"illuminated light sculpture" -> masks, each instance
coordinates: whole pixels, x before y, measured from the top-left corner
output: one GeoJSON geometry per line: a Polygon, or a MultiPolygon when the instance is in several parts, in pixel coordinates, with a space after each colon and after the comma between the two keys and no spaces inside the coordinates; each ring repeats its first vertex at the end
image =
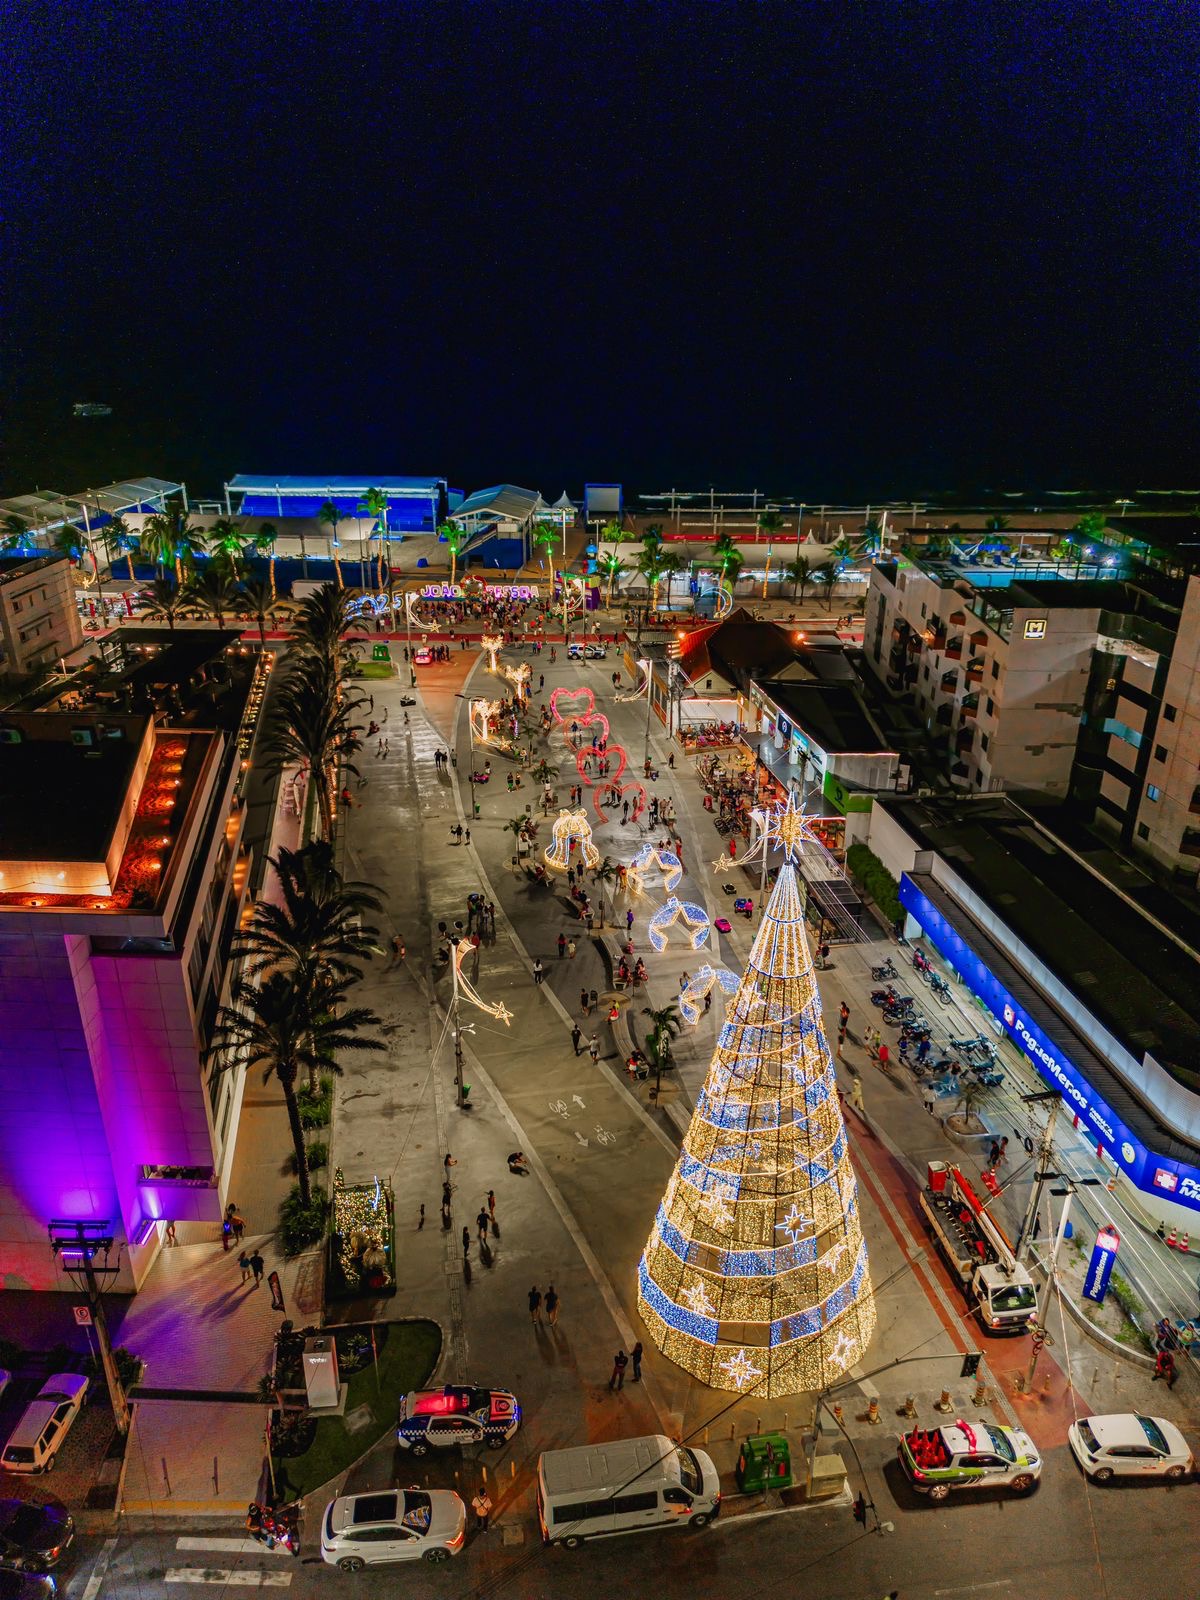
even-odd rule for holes
{"type": "Polygon", "coordinates": [[[875,1326],[876,1311],[853,1171],[806,933],[796,857],[811,828],[791,799],[772,816],[771,836],[785,854],[742,978],[730,1005],[680,1154],[639,1265],[638,1307],[651,1339],[671,1360],[713,1388],[768,1398],[823,1391],[862,1360],[875,1326]]]}
{"type": "Polygon", "coordinates": [[[648,924],[648,936],[653,947],[659,954],[665,949],[668,941],[668,931],[681,917],[690,931],[690,946],[693,951],[699,949],[708,939],[711,926],[709,917],[704,908],[693,902],[680,900],[672,894],[651,917],[648,924]]]}
{"type": "Polygon", "coordinates": [[[503,1022],[507,1026],[513,1015],[501,1002],[487,1002],[478,992],[462,972],[462,966],[467,954],[476,948],[467,940],[462,938],[453,949],[454,999],[464,998],[483,1013],[503,1022]]]}
{"type": "Polygon", "coordinates": [[[592,830],[584,811],[562,809],[552,827],[553,843],[544,851],[544,861],[547,867],[555,871],[564,872],[572,865],[571,856],[572,845],[578,842],[584,866],[593,871],[600,863],[602,855],[592,841],[592,830]]]}
{"type": "Polygon", "coordinates": [[[678,1004],[681,1016],[690,1025],[695,1025],[704,1011],[703,1002],[715,987],[719,987],[725,995],[731,997],[737,993],[741,985],[741,979],[731,969],[704,964],[689,980],[680,992],[678,1004]]]}
{"type": "Polygon", "coordinates": [[[648,673],[643,669],[643,663],[639,662],[640,676],[636,686],[626,691],[618,691],[615,695],[616,701],[620,703],[629,703],[646,698],[649,693],[651,685],[651,679],[648,673]]]}
{"type": "Polygon", "coordinates": [[[502,676],[512,683],[516,689],[519,698],[523,703],[528,697],[532,673],[532,669],[528,663],[523,663],[515,667],[506,666],[501,669],[502,676]]]}
{"type": "Polygon", "coordinates": [[[595,695],[591,689],[568,690],[564,688],[556,688],[550,696],[550,710],[555,722],[568,726],[573,721],[585,723],[591,719],[595,709],[595,695]],[[578,702],[578,710],[575,706],[573,702],[578,702]]]}
{"type": "Polygon", "coordinates": [[[485,635],[481,637],[481,649],[489,654],[489,670],[494,674],[500,674],[500,669],[498,659],[498,654],[505,642],[502,635],[485,635]]]}
{"type": "Polygon", "coordinates": [[[565,606],[568,613],[573,615],[583,610],[585,606],[587,585],[586,579],[579,576],[563,575],[563,597],[565,606]]]}
{"type": "Polygon", "coordinates": [[[627,757],[624,748],[618,745],[602,746],[595,750],[587,747],[578,750],[576,756],[576,765],[579,775],[589,787],[598,782],[616,784],[626,769],[627,757]],[[598,771],[594,777],[589,770],[589,762],[595,761],[598,769],[602,760],[608,760],[610,769],[606,775],[598,771]],[[615,760],[617,764],[614,772],[612,765],[615,760]]]}
{"type": "Polygon", "coordinates": [[[592,712],[585,717],[577,717],[563,724],[563,738],[568,748],[579,751],[591,749],[591,740],[601,724],[603,731],[598,743],[601,748],[607,746],[611,731],[608,718],[604,714],[592,712]]]}
{"type": "Polygon", "coordinates": [[[722,580],[713,587],[704,587],[699,590],[697,598],[702,599],[713,597],[714,603],[713,620],[723,620],[731,614],[734,603],[734,598],[732,588],[722,580]]]}
{"type": "Polygon", "coordinates": [[[469,701],[469,719],[472,738],[481,743],[491,743],[493,738],[492,727],[492,719],[498,715],[501,702],[485,700],[480,698],[469,701]]]}
{"type": "Polygon", "coordinates": [[[427,619],[418,612],[417,606],[423,595],[414,591],[407,591],[404,596],[404,606],[406,622],[409,628],[415,628],[421,632],[431,632],[436,633],[441,631],[440,623],[434,618],[427,619]]]}
{"type": "Polygon", "coordinates": [[[677,888],[683,876],[683,867],[678,855],[648,842],[636,852],[628,866],[628,875],[631,891],[635,896],[646,893],[645,874],[653,869],[662,872],[663,878],[660,886],[667,894],[677,888]]]}
{"type": "Polygon", "coordinates": [[[640,817],[648,802],[647,792],[640,781],[632,781],[621,784],[612,775],[601,779],[593,791],[593,805],[598,818],[603,824],[608,822],[607,805],[621,805],[623,796],[632,795],[631,817],[635,820],[640,817]]]}

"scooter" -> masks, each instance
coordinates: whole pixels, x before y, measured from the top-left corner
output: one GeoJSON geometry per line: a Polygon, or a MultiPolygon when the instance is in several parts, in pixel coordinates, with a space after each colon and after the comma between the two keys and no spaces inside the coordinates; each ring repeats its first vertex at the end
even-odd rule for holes
{"type": "Polygon", "coordinates": [[[933,991],[943,1003],[950,1003],[952,997],[950,986],[945,978],[935,972],[930,975],[930,985],[933,991]]]}
{"type": "Polygon", "coordinates": [[[899,976],[898,970],[889,956],[882,964],[871,967],[871,976],[874,981],[879,982],[899,976]]]}
{"type": "Polygon", "coordinates": [[[414,697],[407,695],[402,695],[400,702],[401,707],[410,707],[415,706],[417,702],[414,697]]]}

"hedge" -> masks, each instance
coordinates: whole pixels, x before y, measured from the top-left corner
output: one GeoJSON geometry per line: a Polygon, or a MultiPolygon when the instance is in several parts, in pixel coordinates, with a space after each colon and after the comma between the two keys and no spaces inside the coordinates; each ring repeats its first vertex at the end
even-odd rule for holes
{"type": "Polygon", "coordinates": [[[854,843],[848,849],[846,859],[849,870],[889,922],[894,923],[902,916],[902,909],[899,899],[897,882],[878,857],[863,843],[854,843]]]}

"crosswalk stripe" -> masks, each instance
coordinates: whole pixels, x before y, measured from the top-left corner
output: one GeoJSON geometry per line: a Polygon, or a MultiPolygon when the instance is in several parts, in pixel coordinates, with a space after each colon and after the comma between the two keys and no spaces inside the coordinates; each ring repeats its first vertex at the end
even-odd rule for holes
{"type": "Polygon", "coordinates": [[[182,1536],[176,1540],[176,1551],[224,1553],[241,1556],[256,1554],[290,1557],[292,1553],[279,1543],[272,1551],[265,1544],[244,1536],[235,1538],[182,1536]]]}
{"type": "Polygon", "coordinates": [[[265,1572],[254,1570],[229,1570],[197,1567],[167,1569],[164,1575],[164,1581],[169,1584],[196,1584],[221,1585],[232,1588],[240,1587],[247,1588],[286,1587],[291,1584],[292,1572],[265,1572]]]}

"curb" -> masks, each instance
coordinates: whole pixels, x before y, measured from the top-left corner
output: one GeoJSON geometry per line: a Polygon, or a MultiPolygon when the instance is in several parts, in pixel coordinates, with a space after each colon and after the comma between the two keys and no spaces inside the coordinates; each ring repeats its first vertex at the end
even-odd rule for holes
{"type": "MultiPolygon", "coordinates": [[[[1066,1307],[1073,1321],[1103,1349],[1128,1361],[1133,1365],[1152,1371],[1155,1363],[1153,1358],[1144,1352],[1128,1347],[1093,1324],[1076,1304],[1070,1295],[1064,1292],[1056,1297],[1059,1304],[1066,1307]]],[[[1054,1280],[1040,1261],[1036,1263],[1048,1290],[1054,1280]]]]}

